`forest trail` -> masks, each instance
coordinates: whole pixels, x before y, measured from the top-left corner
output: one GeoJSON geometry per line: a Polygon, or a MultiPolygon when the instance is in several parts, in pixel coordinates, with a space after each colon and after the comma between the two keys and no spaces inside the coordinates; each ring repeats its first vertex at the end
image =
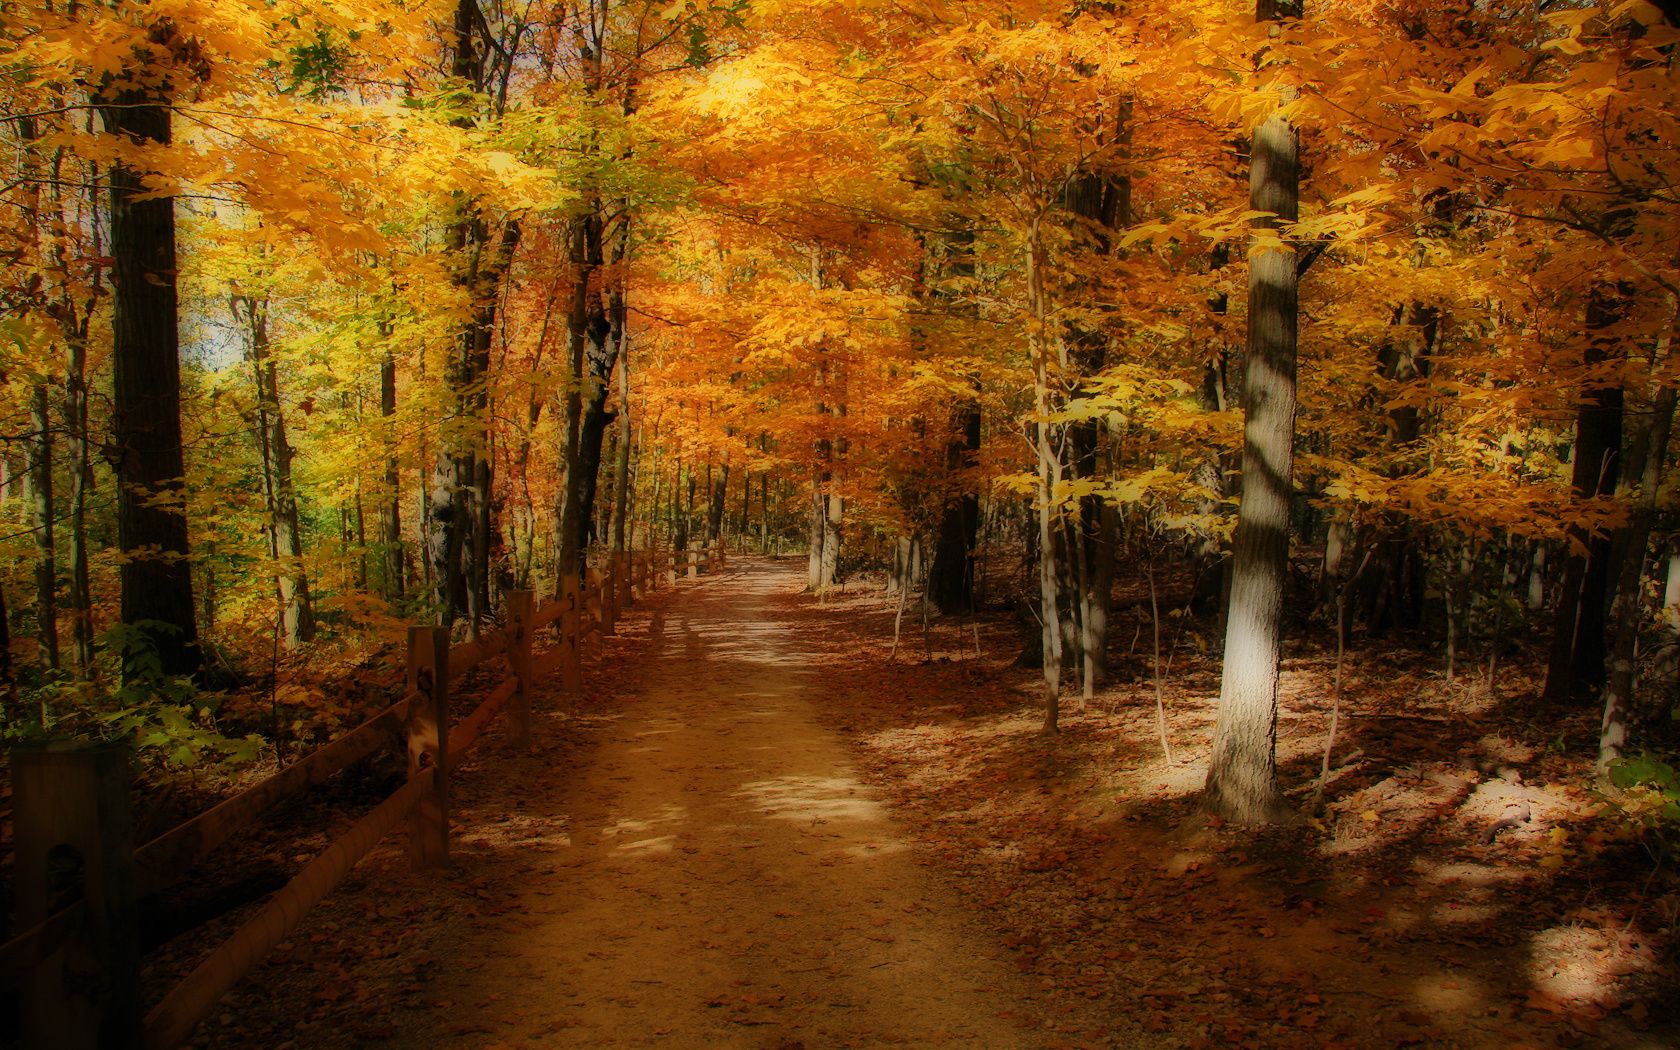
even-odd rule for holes
{"type": "MultiPolygon", "coordinates": [[[[422,876],[405,876],[391,840],[329,928],[352,943],[405,912],[384,966],[362,960],[311,967],[340,975],[339,991],[310,991],[315,1019],[293,1030],[298,1046],[364,1045],[373,1036],[401,1046],[545,1045],[803,1047],[882,1046],[1036,1046],[1026,978],[914,859],[908,841],[855,768],[841,737],[821,724],[817,705],[843,700],[846,688],[823,680],[770,606],[801,583],[783,566],[745,561],[712,579],[652,599],[621,623],[620,668],[602,667],[598,702],[588,698],[566,734],[557,715],[539,722],[537,751],[521,756],[496,739],[457,781],[455,874],[431,890],[422,876]],[[337,1025],[330,1018],[353,999],[376,1006],[378,1018],[337,1025]]],[[[538,710],[553,710],[559,700],[540,694],[538,710]]]]}

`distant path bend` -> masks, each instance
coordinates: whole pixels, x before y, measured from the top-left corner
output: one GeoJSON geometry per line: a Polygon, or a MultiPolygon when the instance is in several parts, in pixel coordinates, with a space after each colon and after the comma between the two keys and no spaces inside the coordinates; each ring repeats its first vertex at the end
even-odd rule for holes
{"type": "Polygon", "coordinates": [[[460,838],[473,843],[475,814],[495,823],[495,808],[517,807],[480,843],[513,863],[473,865],[513,921],[451,924],[458,938],[426,992],[448,1008],[399,1014],[399,1045],[739,1046],[750,1047],[934,1046],[1027,1047],[1040,1043],[1020,1026],[1033,1016],[1023,979],[959,904],[914,861],[908,841],[873,791],[861,781],[841,737],[823,726],[818,705],[841,702],[856,683],[827,683],[773,605],[799,588],[799,577],[769,562],[741,561],[716,577],[654,602],[640,682],[611,687],[596,740],[565,761],[519,760],[515,778],[487,768],[462,779],[458,812],[460,838]]]}

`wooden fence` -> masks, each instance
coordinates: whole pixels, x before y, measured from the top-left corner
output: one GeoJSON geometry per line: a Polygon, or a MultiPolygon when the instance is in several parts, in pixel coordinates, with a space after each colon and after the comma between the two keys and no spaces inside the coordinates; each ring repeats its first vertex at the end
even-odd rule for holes
{"type": "Polygon", "coordinates": [[[0,947],[0,988],[16,988],[23,1047],[27,1049],[140,1048],[167,1050],[182,1043],[225,993],[269,955],[375,844],[406,819],[410,862],[422,869],[447,864],[450,776],[493,720],[505,713],[514,745],[529,746],[532,684],[558,672],[563,690],[576,696],[581,686],[581,650],[591,634],[613,634],[621,609],[660,585],[722,566],[722,547],[660,553],[615,554],[583,584],[575,575],[561,580],[557,598],[538,606],[530,590],[509,593],[505,628],[451,646],[446,628],[415,626],[408,630],[407,695],[381,713],[265,780],[136,848],[129,816],[129,753],[123,744],[59,740],[12,751],[17,936],[0,947]],[[407,752],[408,780],[312,860],[148,1011],[139,1002],[139,902],[178,881],[200,860],[274,806],[389,745],[394,740],[407,752]],[[463,718],[451,724],[451,686],[468,671],[504,657],[508,674],[463,718]],[[535,653],[537,634],[552,625],[554,644],[535,653]]]}

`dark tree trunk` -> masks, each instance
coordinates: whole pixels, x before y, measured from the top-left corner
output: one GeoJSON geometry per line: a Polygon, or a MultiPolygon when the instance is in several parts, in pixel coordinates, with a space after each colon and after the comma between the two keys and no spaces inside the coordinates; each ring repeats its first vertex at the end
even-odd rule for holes
{"type": "Polygon", "coordinates": [[[629,360],[625,343],[628,338],[628,329],[622,325],[617,332],[620,345],[618,356],[619,414],[618,454],[614,478],[615,486],[611,532],[612,551],[619,552],[626,550],[626,538],[627,524],[632,522],[630,500],[632,489],[630,482],[632,444],[634,435],[629,403],[630,397],[629,360]]]}
{"type": "Polygon", "coordinates": [[[44,666],[57,671],[60,665],[59,651],[55,527],[56,508],[54,496],[53,453],[53,423],[47,383],[34,386],[31,399],[32,434],[29,444],[29,468],[33,492],[33,522],[36,551],[35,575],[37,636],[44,666]]]}
{"type": "MultiPolygon", "coordinates": [[[[946,499],[940,521],[927,581],[927,596],[937,609],[947,613],[968,612],[974,605],[974,553],[978,539],[980,504],[978,494],[965,482],[961,492],[946,499]]],[[[952,407],[953,439],[946,444],[945,466],[947,475],[953,477],[972,465],[981,443],[981,412],[978,400],[965,398],[952,407]]]]}
{"type": "MultiPolygon", "coordinates": [[[[965,377],[973,393],[952,403],[943,465],[944,475],[953,490],[946,492],[933,542],[933,552],[926,583],[926,599],[944,613],[969,612],[974,606],[974,559],[979,527],[979,496],[976,483],[964,473],[973,467],[981,445],[982,427],[979,378],[971,373],[965,377]]],[[[958,228],[938,242],[944,249],[944,259],[935,259],[932,265],[957,281],[970,280],[975,276],[974,233],[957,218],[958,228]]],[[[932,296],[951,310],[953,296],[940,281],[935,283],[932,296]]],[[[965,307],[961,311],[971,315],[973,311],[965,307]]]]}
{"type": "Polygon", "coordinates": [[[718,541],[722,535],[730,467],[727,462],[722,464],[713,481],[708,519],[707,539],[709,543],[718,541]]]}
{"type": "Polygon", "coordinates": [[[579,466],[581,490],[580,497],[581,502],[578,541],[580,551],[586,551],[591,543],[598,539],[595,512],[601,465],[604,459],[606,433],[616,417],[616,413],[606,410],[604,397],[598,402],[592,398],[585,405],[585,413],[582,427],[579,466]]]}
{"type": "Polygon", "coordinates": [[[69,458],[71,487],[69,592],[73,618],[72,639],[78,673],[85,679],[92,674],[94,655],[94,626],[86,520],[87,496],[92,480],[88,434],[85,339],[71,339],[64,409],[69,440],[69,458]]]}
{"type": "MultiPolygon", "coordinates": [[[[444,625],[464,615],[474,637],[489,612],[493,478],[489,418],[489,367],[500,287],[522,234],[518,220],[507,220],[494,244],[479,201],[465,201],[447,237],[456,259],[455,282],[467,292],[471,315],[459,334],[444,379],[455,399],[452,424],[447,427],[432,469],[429,555],[435,571],[435,593],[444,625]]],[[[477,0],[459,0],[455,11],[451,73],[475,90],[486,90],[485,71],[476,36],[484,24],[477,0]]],[[[469,114],[455,119],[456,127],[471,128],[473,121],[469,114]]]]}
{"type": "MultiPolygon", "coordinates": [[[[1604,688],[1606,668],[1606,618],[1613,548],[1611,538],[1573,527],[1556,618],[1544,697],[1551,704],[1592,695],[1604,688]]],[[[1614,493],[1620,477],[1624,393],[1620,386],[1588,383],[1579,409],[1571,482],[1574,493],[1584,499],[1614,493]]],[[[1588,370],[1610,359],[1607,333],[1625,313],[1621,296],[1609,287],[1597,287],[1590,295],[1586,313],[1587,345],[1583,360],[1588,370]]]]}
{"type": "Polygon", "coordinates": [[[393,601],[402,597],[404,592],[404,563],[402,545],[399,459],[397,453],[397,445],[392,428],[397,407],[396,363],[388,351],[380,363],[380,412],[386,428],[386,449],[384,479],[385,487],[382,521],[383,573],[386,599],[393,601]]]}
{"type": "MultiPolygon", "coordinates": [[[[1423,620],[1427,582],[1427,565],[1420,551],[1412,522],[1398,515],[1389,520],[1371,567],[1354,600],[1364,611],[1366,630],[1377,635],[1392,629],[1416,628],[1423,620]]],[[[1439,310],[1415,302],[1396,307],[1391,317],[1391,330],[1379,353],[1379,374],[1388,382],[1402,385],[1428,377],[1439,332],[1439,310]]],[[[1419,440],[1422,418],[1417,406],[1404,402],[1390,409],[1385,422],[1387,448],[1398,455],[1419,440]]]]}
{"type": "MultiPolygon", "coordinates": [[[[185,500],[180,401],[177,271],[173,198],[149,197],[140,172],[118,163],[110,169],[113,355],[112,456],[116,485],[122,621],[137,627],[158,653],[164,674],[194,675],[201,667],[193,594],[185,500]]],[[[139,145],[165,145],[172,141],[168,89],[126,88],[102,91],[96,99],[106,130],[139,145]]]]}
{"type": "Polygon", "coordinates": [[[605,262],[605,223],[598,203],[589,214],[575,221],[571,251],[574,274],[573,296],[567,320],[572,373],[568,401],[568,432],[567,483],[561,517],[561,573],[579,571],[593,535],[595,502],[606,429],[615,417],[607,408],[610,383],[618,352],[612,315],[619,312],[616,292],[611,307],[604,301],[598,275],[605,262]],[[574,439],[571,418],[577,419],[574,439]]]}
{"type": "Polygon", "coordinates": [[[1629,744],[1639,631],[1643,620],[1642,595],[1650,534],[1656,518],[1659,493],[1676,404],[1676,392],[1673,386],[1664,386],[1656,398],[1649,428],[1647,454],[1640,483],[1640,491],[1629,522],[1624,531],[1625,547],[1614,599],[1613,615],[1614,641],[1606,680],[1597,771],[1600,777],[1607,777],[1612,766],[1623,757],[1629,744]]]}
{"type": "MultiPolygon", "coordinates": [[[[1243,393],[1245,423],[1241,502],[1233,552],[1233,578],[1226,635],[1220,700],[1204,802],[1216,814],[1240,824],[1275,821],[1288,810],[1276,780],[1276,736],[1283,594],[1288,552],[1296,397],[1298,255],[1292,244],[1275,242],[1280,221],[1293,222],[1298,216],[1298,139],[1285,117],[1274,114],[1253,132],[1250,180],[1250,207],[1264,216],[1256,220],[1256,245],[1249,253],[1249,329],[1243,393]]],[[[1257,21],[1298,15],[1300,7],[1273,0],[1258,0],[1257,21]]]]}
{"type": "Polygon", "coordinates": [[[3,714],[8,722],[20,716],[21,712],[14,713],[14,706],[16,702],[14,668],[12,659],[9,616],[3,582],[0,582],[0,714],[3,714]]]}

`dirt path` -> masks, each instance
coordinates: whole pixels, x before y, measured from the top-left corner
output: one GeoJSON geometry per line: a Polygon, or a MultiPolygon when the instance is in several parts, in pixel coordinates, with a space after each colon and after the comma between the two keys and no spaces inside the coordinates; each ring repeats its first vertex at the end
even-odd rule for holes
{"type": "Polygon", "coordinates": [[[455,873],[440,880],[407,874],[391,841],[334,899],[312,936],[282,952],[257,990],[247,986],[230,999],[217,1045],[239,1045],[272,1024],[303,1048],[388,1041],[402,1046],[711,1045],[749,1047],[934,1046],[1040,1046],[1025,977],[917,862],[904,835],[855,769],[843,739],[821,724],[816,704],[843,702],[845,692],[808,665],[794,632],[772,618],[771,599],[798,586],[785,568],[742,562],[720,576],[655,600],[627,619],[577,718],[539,721],[537,752],[520,755],[493,739],[457,781],[455,873]]]}

